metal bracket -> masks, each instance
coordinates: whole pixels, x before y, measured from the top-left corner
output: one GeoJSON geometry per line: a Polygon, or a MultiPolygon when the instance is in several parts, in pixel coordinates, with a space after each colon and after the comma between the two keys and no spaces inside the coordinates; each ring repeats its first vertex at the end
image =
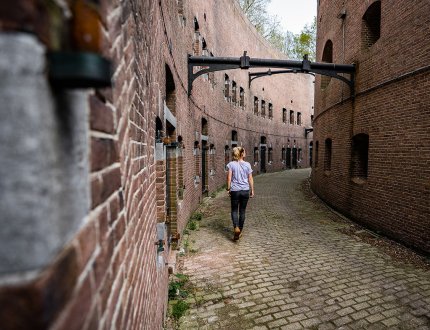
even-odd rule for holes
{"type": "Polygon", "coordinates": [[[307,137],[308,133],[313,132],[313,128],[305,128],[305,137],[307,137]]]}
{"type": "Polygon", "coordinates": [[[255,67],[278,68],[283,68],[288,70],[273,71],[270,69],[265,72],[257,72],[249,73],[249,86],[251,85],[251,81],[257,78],[269,75],[285,73],[301,73],[314,75],[317,74],[329,76],[344,82],[350,87],[351,95],[354,98],[355,80],[355,65],[313,62],[309,61],[307,55],[304,56],[303,61],[264,59],[251,59],[244,51],[244,55],[238,58],[226,57],[188,56],[188,95],[191,95],[192,85],[193,81],[199,76],[211,72],[235,69],[247,69],[255,67]],[[194,73],[193,68],[199,66],[205,67],[194,73]],[[339,74],[349,74],[349,79],[347,78],[339,74]]]}

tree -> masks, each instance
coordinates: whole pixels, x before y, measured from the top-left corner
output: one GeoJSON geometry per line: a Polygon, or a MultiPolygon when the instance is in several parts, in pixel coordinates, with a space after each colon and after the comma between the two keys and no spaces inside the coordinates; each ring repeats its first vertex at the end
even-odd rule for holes
{"type": "Polygon", "coordinates": [[[289,31],[283,31],[278,17],[268,14],[266,9],[271,0],[238,0],[240,6],[252,24],[256,27],[257,31],[277,49],[286,54],[290,58],[300,60],[303,58],[304,54],[308,54],[311,61],[315,61],[316,33],[316,16],[314,19],[313,23],[305,26],[301,33],[296,35],[289,31]]]}
{"type": "Polygon", "coordinates": [[[285,42],[286,40],[286,52],[290,58],[294,59],[301,60],[305,54],[309,54],[309,60],[315,61],[316,55],[316,17],[314,17],[313,23],[309,25],[305,25],[301,33],[295,35],[287,30],[285,42]]]}

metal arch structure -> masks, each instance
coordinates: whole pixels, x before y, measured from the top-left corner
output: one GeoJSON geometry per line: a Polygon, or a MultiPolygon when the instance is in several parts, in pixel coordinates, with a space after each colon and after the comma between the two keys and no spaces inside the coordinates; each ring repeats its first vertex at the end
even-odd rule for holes
{"type": "Polygon", "coordinates": [[[198,56],[188,56],[188,95],[191,95],[193,81],[201,75],[212,72],[235,69],[247,70],[252,68],[264,67],[270,69],[266,72],[259,72],[249,73],[249,86],[251,85],[251,81],[257,78],[269,75],[285,73],[301,73],[314,75],[317,74],[328,76],[342,81],[350,87],[351,97],[354,98],[355,88],[355,73],[356,69],[354,64],[341,64],[314,62],[309,61],[307,55],[304,56],[303,61],[271,59],[251,58],[247,55],[245,51],[242,57],[220,57],[198,56]],[[194,73],[194,67],[203,67],[203,68],[194,73]],[[272,71],[271,68],[287,69],[285,70],[272,71]],[[346,77],[340,74],[349,74],[349,79],[346,77]]]}

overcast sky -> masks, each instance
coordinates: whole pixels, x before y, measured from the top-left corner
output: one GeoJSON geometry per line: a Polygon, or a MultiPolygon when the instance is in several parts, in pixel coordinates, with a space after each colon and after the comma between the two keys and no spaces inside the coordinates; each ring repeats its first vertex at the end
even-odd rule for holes
{"type": "Polygon", "coordinates": [[[272,15],[276,15],[280,19],[283,29],[290,31],[296,34],[300,33],[304,26],[308,24],[312,23],[313,18],[317,13],[317,0],[271,0],[271,2],[268,6],[268,12],[272,15]]]}

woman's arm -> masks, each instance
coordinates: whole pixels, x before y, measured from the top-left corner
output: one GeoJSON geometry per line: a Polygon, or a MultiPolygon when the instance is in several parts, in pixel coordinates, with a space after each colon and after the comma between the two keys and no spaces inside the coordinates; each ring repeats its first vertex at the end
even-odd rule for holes
{"type": "Polygon", "coordinates": [[[227,175],[227,190],[229,193],[230,194],[231,185],[232,173],[232,172],[229,168],[227,175]]]}
{"type": "Polygon", "coordinates": [[[250,196],[251,198],[254,197],[254,183],[252,174],[251,172],[248,176],[248,180],[250,188],[250,196]]]}

